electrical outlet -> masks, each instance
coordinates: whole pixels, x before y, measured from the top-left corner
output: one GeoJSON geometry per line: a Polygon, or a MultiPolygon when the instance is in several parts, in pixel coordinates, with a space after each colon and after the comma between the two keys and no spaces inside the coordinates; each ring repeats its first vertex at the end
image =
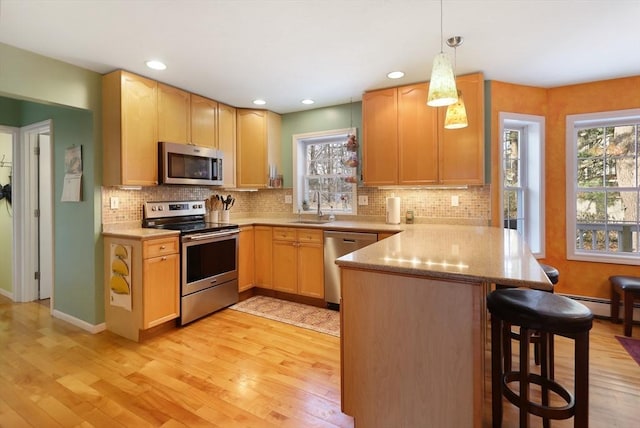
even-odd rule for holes
{"type": "Polygon", "coordinates": [[[119,198],[117,197],[110,197],[110,207],[113,211],[114,210],[119,208],[119,198]]]}
{"type": "Polygon", "coordinates": [[[292,195],[285,195],[285,204],[292,204],[292,195]]]}
{"type": "Polygon", "coordinates": [[[459,196],[457,195],[455,195],[451,197],[451,206],[455,207],[459,206],[459,196]]]}
{"type": "Polygon", "coordinates": [[[363,206],[369,205],[368,204],[368,196],[366,195],[359,195],[358,198],[358,205],[363,206]]]}

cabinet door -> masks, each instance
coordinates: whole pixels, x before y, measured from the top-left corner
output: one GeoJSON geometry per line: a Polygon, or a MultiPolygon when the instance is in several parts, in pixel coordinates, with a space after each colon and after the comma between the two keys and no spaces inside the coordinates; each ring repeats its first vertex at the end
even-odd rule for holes
{"type": "Polygon", "coordinates": [[[223,182],[225,187],[236,187],[236,109],[230,106],[218,103],[218,147],[223,153],[223,182]]]}
{"type": "Polygon", "coordinates": [[[398,87],[398,150],[399,161],[398,184],[425,185],[437,183],[438,179],[438,138],[437,117],[438,109],[425,105],[428,93],[428,83],[398,87]]]}
{"type": "Polygon", "coordinates": [[[384,90],[368,92],[363,95],[363,171],[365,184],[370,186],[381,185],[390,185],[397,184],[398,176],[398,145],[397,132],[398,128],[397,117],[397,92],[396,87],[384,90]]]}
{"type": "Polygon", "coordinates": [[[298,248],[298,294],[321,299],[324,299],[324,271],[323,244],[300,242],[298,248]]]}
{"type": "Polygon", "coordinates": [[[241,228],[239,238],[238,283],[238,288],[240,292],[244,291],[253,287],[255,276],[254,253],[254,230],[253,226],[249,226],[241,228]]]}
{"type": "Polygon", "coordinates": [[[191,96],[191,142],[196,145],[212,148],[218,148],[218,131],[217,126],[218,102],[193,94],[191,96]]]}
{"type": "Polygon", "coordinates": [[[190,93],[164,84],[158,83],[158,138],[160,141],[188,144],[191,140],[190,131],[190,93]]]}
{"type": "Polygon", "coordinates": [[[103,163],[104,185],[127,185],[146,186],[158,184],[157,163],[157,82],[124,71],[118,71],[103,76],[103,163]]]}
{"type": "Polygon", "coordinates": [[[170,254],[169,255],[151,258],[143,260],[143,329],[150,328],[170,320],[178,317],[180,313],[179,296],[179,254],[170,254]]]}
{"type": "Polygon", "coordinates": [[[297,294],[297,243],[289,241],[279,241],[273,240],[273,289],[290,293],[297,294]]]}
{"type": "MultiPolygon", "coordinates": [[[[451,130],[444,129],[442,125],[439,152],[440,162],[440,181],[444,184],[484,184],[484,82],[482,73],[469,75],[457,77],[457,88],[462,91],[468,119],[468,124],[466,128],[451,130]]],[[[442,108],[437,122],[443,125],[446,109],[442,108]]]]}
{"type": "Polygon", "coordinates": [[[266,186],[267,180],[267,112],[262,110],[237,109],[237,151],[236,155],[237,177],[236,187],[262,188],[266,186]]]}
{"type": "Polygon", "coordinates": [[[272,238],[272,227],[266,226],[255,226],[255,254],[254,258],[255,262],[255,285],[259,287],[268,289],[273,288],[272,277],[272,247],[273,243],[272,238]]]}

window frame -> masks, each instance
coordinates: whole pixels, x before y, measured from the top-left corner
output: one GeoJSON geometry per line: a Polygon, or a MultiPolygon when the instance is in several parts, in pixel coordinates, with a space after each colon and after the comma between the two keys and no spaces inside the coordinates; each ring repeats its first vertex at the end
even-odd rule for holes
{"type": "Polygon", "coordinates": [[[500,206],[500,225],[504,228],[504,164],[504,149],[503,142],[505,129],[520,129],[522,133],[521,143],[519,148],[520,166],[520,185],[523,195],[522,205],[523,209],[523,237],[535,258],[545,258],[545,161],[545,118],[541,116],[507,112],[499,112],[499,122],[500,148],[499,152],[500,206]]]}
{"type": "MultiPolygon", "coordinates": [[[[345,142],[350,134],[357,135],[357,128],[352,127],[332,130],[295,134],[292,137],[293,182],[293,203],[292,212],[297,214],[301,208],[303,199],[305,184],[305,175],[306,171],[305,162],[306,157],[305,155],[306,147],[310,144],[317,144],[327,140],[344,140],[345,142]]],[[[334,211],[333,214],[346,216],[357,215],[357,183],[352,183],[351,187],[352,203],[352,211],[334,211]]],[[[316,206],[313,206],[307,213],[315,213],[316,206]]],[[[323,208],[323,214],[328,215],[332,213],[323,208]]],[[[355,175],[359,177],[359,168],[356,168],[357,174],[355,175]]]]}
{"type": "MultiPolygon", "coordinates": [[[[620,125],[627,125],[633,121],[640,127],[640,109],[621,110],[571,115],[566,116],[566,163],[567,167],[566,178],[566,243],[567,259],[571,260],[604,263],[611,263],[631,265],[640,265],[640,252],[632,253],[616,253],[608,251],[581,250],[576,247],[577,216],[576,199],[578,194],[577,171],[578,162],[577,151],[577,129],[588,127],[604,127],[620,125]]],[[[640,153],[636,152],[636,159],[640,162],[640,153]]]]}

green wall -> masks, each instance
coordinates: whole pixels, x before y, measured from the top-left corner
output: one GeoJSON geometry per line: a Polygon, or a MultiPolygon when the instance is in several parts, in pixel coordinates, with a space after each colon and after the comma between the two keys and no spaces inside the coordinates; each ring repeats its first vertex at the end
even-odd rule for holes
{"type": "Polygon", "coordinates": [[[101,146],[101,76],[97,73],[0,43],[0,94],[6,97],[0,104],[0,123],[15,126],[21,126],[53,118],[54,170],[54,240],[55,244],[54,265],[54,310],[94,325],[104,322],[103,274],[103,254],[101,232],[101,146]],[[64,150],[73,144],[82,145],[83,153],[83,201],[78,203],[59,203],[62,191],[63,179],[64,150]]]}
{"type": "Polygon", "coordinates": [[[361,102],[355,102],[353,103],[340,105],[286,114],[282,114],[282,153],[281,157],[284,182],[284,187],[292,187],[293,182],[292,177],[292,136],[298,134],[323,131],[346,128],[352,126],[358,129],[358,140],[362,142],[362,106],[361,102]]]}

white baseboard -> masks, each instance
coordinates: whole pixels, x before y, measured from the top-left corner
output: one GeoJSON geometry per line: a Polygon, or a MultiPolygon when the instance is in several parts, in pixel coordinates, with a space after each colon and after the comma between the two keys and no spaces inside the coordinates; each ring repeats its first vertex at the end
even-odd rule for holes
{"type": "MultiPolygon", "coordinates": [[[[563,294],[562,295],[573,299],[583,304],[589,308],[596,317],[610,318],[610,299],[602,299],[582,296],[563,294]]],[[[633,314],[633,321],[640,321],[640,307],[635,304],[633,314]]],[[[623,314],[623,308],[621,303],[619,315],[622,320],[623,314]]]]}
{"type": "Polygon", "coordinates": [[[107,324],[103,323],[96,325],[91,324],[85,321],[64,313],[54,309],[52,314],[54,317],[65,321],[80,328],[93,334],[95,334],[106,330],[106,325],[107,324]]]}
{"type": "Polygon", "coordinates": [[[0,289],[0,295],[2,295],[14,301],[14,297],[13,293],[1,288],[0,289]]]}

